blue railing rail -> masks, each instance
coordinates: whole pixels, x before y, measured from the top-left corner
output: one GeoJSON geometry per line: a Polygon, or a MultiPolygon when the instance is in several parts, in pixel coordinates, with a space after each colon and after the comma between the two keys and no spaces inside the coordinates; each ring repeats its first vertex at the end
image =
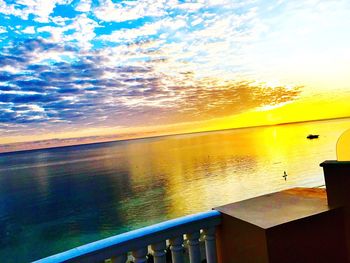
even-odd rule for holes
{"type": "MultiPolygon", "coordinates": [[[[156,224],[121,234],[97,241],[68,250],[64,252],[41,259],[33,262],[36,263],[47,263],[70,262],[100,262],[129,252],[138,250],[160,242],[164,242],[180,236],[182,238],[184,234],[190,234],[200,230],[212,229],[221,223],[221,213],[215,210],[211,210],[211,211],[190,215],[166,221],[156,224]]],[[[211,251],[211,253],[216,255],[216,251],[211,251]]],[[[215,248],[215,239],[214,241],[214,250],[215,248]]],[[[215,263],[216,259],[211,261],[215,263]]],[[[125,262],[124,260],[119,262],[125,262]]],[[[215,231],[213,235],[215,236],[215,231]]]]}

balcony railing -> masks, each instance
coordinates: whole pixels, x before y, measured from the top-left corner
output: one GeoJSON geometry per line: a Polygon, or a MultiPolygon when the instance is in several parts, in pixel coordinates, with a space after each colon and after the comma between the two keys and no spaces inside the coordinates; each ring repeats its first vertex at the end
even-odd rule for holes
{"type": "Polygon", "coordinates": [[[103,262],[108,259],[114,263],[123,263],[127,262],[130,251],[135,263],[147,263],[147,255],[151,254],[155,263],[166,263],[166,250],[168,244],[170,248],[172,263],[184,263],[184,242],[188,248],[189,260],[190,263],[201,263],[200,234],[202,232],[205,244],[205,257],[207,263],[216,263],[217,261],[215,232],[216,226],[220,224],[220,212],[213,210],[167,221],[125,233],[101,240],[72,249],[40,260],[34,262],[37,263],[79,262],[103,262]]]}

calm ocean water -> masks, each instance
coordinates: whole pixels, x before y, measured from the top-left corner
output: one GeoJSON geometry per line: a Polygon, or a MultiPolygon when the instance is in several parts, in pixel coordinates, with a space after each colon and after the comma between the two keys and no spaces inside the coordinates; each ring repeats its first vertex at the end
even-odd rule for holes
{"type": "Polygon", "coordinates": [[[324,184],[323,173],[318,164],[325,160],[335,159],[335,144],[341,133],[350,127],[350,119],[337,120],[286,125],[154,138],[14,153],[0,155],[0,262],[27,262],[69,249],[92,241],[165,220],[197,212],[209,210],[213,207],[271,192],[297,186],[319,186],[324,184]],[[307,140],[306,136],[311,133],[320,134],[320,138],[315,140],[307,140]],[[282,178],[284,171],[289,175],[287,181],[282,178]]]}

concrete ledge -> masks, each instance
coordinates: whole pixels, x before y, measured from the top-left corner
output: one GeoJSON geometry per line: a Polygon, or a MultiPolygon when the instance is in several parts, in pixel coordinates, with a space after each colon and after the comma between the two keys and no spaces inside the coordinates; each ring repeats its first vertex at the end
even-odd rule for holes
{"type": "Polygon", "coordinates": [[[329,207],[327,201],[325,189],[295,188],[288,190],[262,196],[215,208],[222,213],[222,223],[218,228],[218,246],[219,262],[231,263],[248,262],[267,262],[271,263],[284,262],[291,263],[300,262],[315,262],[320,263],[325,262],[346,262],[346,246],[344,230],[343,208],[329,207]]]}

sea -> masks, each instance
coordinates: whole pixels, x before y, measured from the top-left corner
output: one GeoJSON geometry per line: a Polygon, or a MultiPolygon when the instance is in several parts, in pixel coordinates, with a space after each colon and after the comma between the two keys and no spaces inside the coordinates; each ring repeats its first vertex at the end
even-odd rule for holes
{"type": "Polygon", "coordinates": [[[29,262],[97,240],[166,220],[208,210],[218,206],[293,187],[319,187],[324,185],[323,172],[319,164],[326,160],[336,160],[336,144],[339,137],[344,131],[350,128],[350,119],[333,120],[309,122],[271,126],[158,137],[47,149],[0,154],[0,262],[29,262]],[[310,134],[319,134],[319,138],[311,140],[305,138],[310,134]]]}

